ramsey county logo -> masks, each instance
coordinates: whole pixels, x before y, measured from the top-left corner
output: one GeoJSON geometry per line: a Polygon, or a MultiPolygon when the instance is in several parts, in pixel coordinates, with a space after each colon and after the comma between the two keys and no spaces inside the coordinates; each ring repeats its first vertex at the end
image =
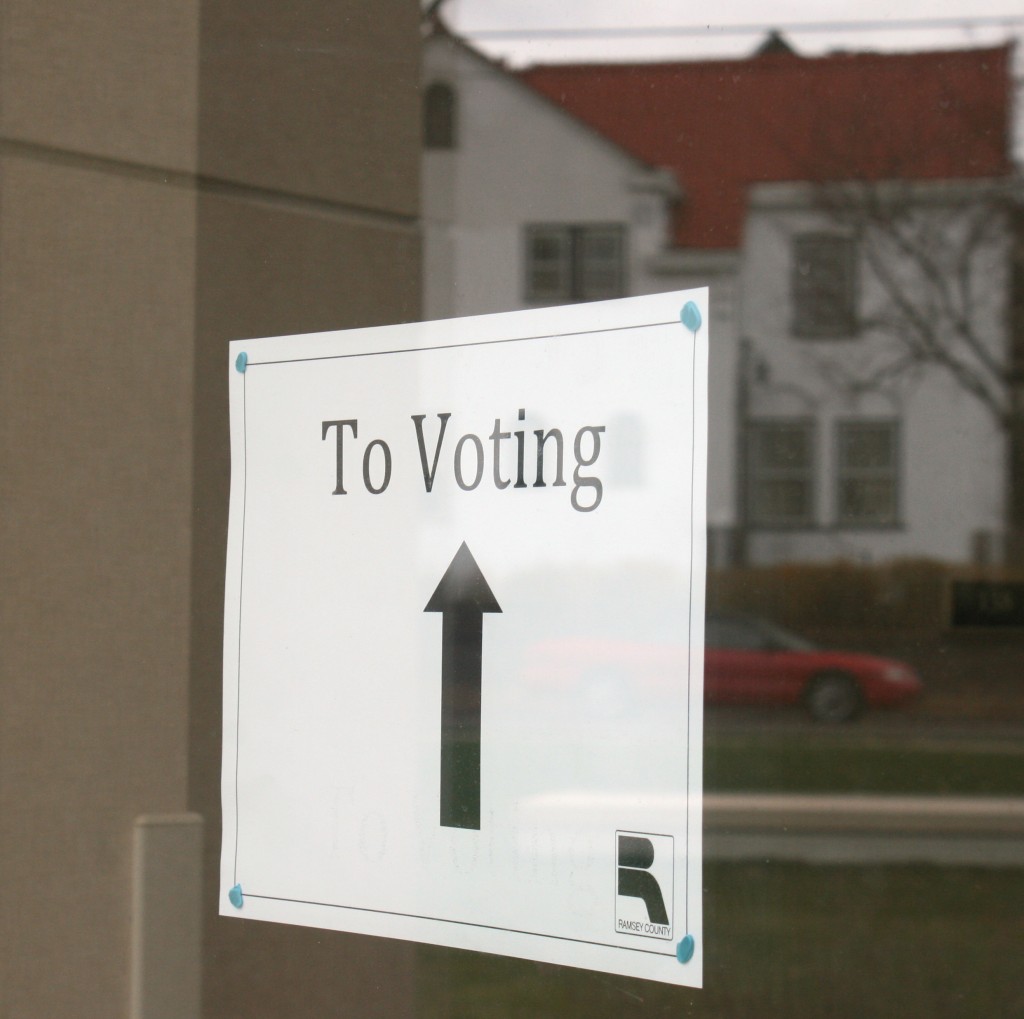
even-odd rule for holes
{"type": "Polygon", "coordinates": [[[643,833],[616,831],[616,931],[620,933],[670,940],[673,936],[674,868],[674,840],[672,836],[643,833]]]}

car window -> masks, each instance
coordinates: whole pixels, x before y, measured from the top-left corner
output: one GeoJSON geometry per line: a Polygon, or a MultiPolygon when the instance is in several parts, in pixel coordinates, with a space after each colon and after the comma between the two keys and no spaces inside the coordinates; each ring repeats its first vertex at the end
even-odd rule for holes
{"type": "Polygon", "coordinates": [[[754,624],[745,620],[714,617],[709,617],[706,624],[706,643],[709,648],[729,650],[760,651],[769,649],[771,645],[768,634],[754,624]]]}

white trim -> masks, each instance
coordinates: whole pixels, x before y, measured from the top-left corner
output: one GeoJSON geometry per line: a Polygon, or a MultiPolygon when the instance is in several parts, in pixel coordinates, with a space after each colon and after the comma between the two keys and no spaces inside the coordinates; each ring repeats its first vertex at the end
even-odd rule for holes
{"type": "Polygon", "coordinates": [[[1024,194],[1021,181],[1004,178],[979,178],[974,179],[924,181],[894,180],[872,182],[856,181],[820,181],[769,182],[751,185],[747,190],[748,212],[757,210],[818,209],[822,208],[822,193],[832,192],[841,196],[847,188],[851,197],[856,197],[858,187],[871,188],[882,199],[911,197],[917,205],[941,205],[969,203],[983,196],[987,198],[996,197],[1019,200],[1024,194]]]}
{"type": "Polygon", "coordinates": [[[709,250],[672,248],[661,252],[646,261],[644,266],[645,270],[653,275],[665,275],[700,274],[708,276],[721,276],[738,275],[741,261],[741,254],[735,250],[709,250]]]}

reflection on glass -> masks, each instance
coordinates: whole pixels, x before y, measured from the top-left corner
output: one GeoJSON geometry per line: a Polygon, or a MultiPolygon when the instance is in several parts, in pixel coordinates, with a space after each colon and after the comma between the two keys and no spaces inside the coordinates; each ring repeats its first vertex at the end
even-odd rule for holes
{"type": "MultiPolygon", "coordinates": [[[[643,985],[609,987],[586,975],[426,951],[423,1014],[450,1015],[476,991],[495,1014],[691,1014],[1004,1014],[1019,1008],[1020,966],[998,947],[1016,936],[1007,897],[1020,896],[1022,875],[1011,848],[1020,831],[1023,613],[1024,433],[1018,403],[1021,216],[1014,203],[1011,52],[999,34],[986,47],[933,47],[910,36],[896,54],[869,38],[860,47],[775,32],[724,59],[704,59],[682,38],[669,61],[627,63],[623,38],[581,65],[498,66],[470,45],[457,58],[466,81],[488,82],[465,96],[480,112],[473,167],[475,192],[447,226],[472,234],[475,266],[455,276],[447,307],[466,313],[520,306],[524,297],[503,281],[527,277],[527,299],[579,299],[572,280],[611,281],[613,256],[622,260],[624,294],[709,283],[712,289],[709,518],[714,521],[705,652],[709,942],[708,990],[689,996],[643,985]],[[930,961],[952,951],[961,923],[981,949],[952,968],[930,961]],[[619,249],[586,229],[621,223],[619,249]],[[534,242],[520,265],[522,229],[534,242]],[[440,982],[448,1005],[432,1012],[440,982]]],[[[641,752],[660,720],[644,716],[642,690],[674,679],[684,654],[666,611],[640,643],[579,623],[571,640],[540,636],[521,659],[539,713],[571,739],[604,738],[620,752],[641,752]],[[566,720],[556,707],[566,686],[586,687],[586,709],[566,720]]],[[[546,816],[601,797],[604,778],[558,797],[537,792],[546,816]]],[[[446,25],[437,25],[425,44],[428,62],[451,46],[446,25]]],[[[608,485],[624,482],[609,429],[608,485]]],[[[445,266],[427,261],[427,290],[440,283],[445,266]]]]}

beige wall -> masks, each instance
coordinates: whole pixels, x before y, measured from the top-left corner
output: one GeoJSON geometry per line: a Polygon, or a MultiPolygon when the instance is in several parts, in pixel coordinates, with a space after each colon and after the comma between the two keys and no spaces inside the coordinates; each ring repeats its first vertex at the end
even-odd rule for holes
{"type": "Polygon", "coordinates": [[[418,207],[418,169],[408,154],[410,144],[419,145],[418,77],[419,73],[419,6],[410,0],[311,0],[300,5],[284,5],[274,0],[220,0],[203,5],[200,149],[202,172],[211,177],[324,200],[352,210],[412,215],[418,207]]]}
{"type": "Polygon", "coordinates": [[[210,0],[200,6],[117,2],[87,13],[11,0],[0,19],[0,492],[0,1015],[7,1019],[128,1015],[129,1002],[132,823],[136,815],[198,810],[207,820],[205,1014],[220,1017],[401,1014],[411,1011],[411,948],[380,941],[217,918],[214,864],[219,836],[220,637],[227,486],[226,345],[229,338],[407,320],[419,315],[418,164],[418,10],[415,2],[349,0],[291,7],[210,0]]]}
{"type": "Polygon", "coordinates": [[[95,168],[6,156],[0,163],[0,404],[3,408],[3,508],[0,519],[2,685],[0,689],[0,940],[7,971],[0,973],[0,1013],[11,1016],[108,1014],[124,997],[130,828],[136,814],[184,809],[187,777],[187,692],[191,459],[190,450],[192,357],[190,312],[194,282],[194,195],[189,190],[95,168]]]}
{"type": "Polygon", "coordinates": [[[199,0],[160,4],[151,0],[107,0],[102,4],[61,4],[38,0],[4,0],[0,24],[3,58],[0,62],[0,127],[4,140],[16,139],[64,152],[82,153],[139,165],[184,171],[194,170],[196,155],[195,113],[198,83],[199,0]]]}

